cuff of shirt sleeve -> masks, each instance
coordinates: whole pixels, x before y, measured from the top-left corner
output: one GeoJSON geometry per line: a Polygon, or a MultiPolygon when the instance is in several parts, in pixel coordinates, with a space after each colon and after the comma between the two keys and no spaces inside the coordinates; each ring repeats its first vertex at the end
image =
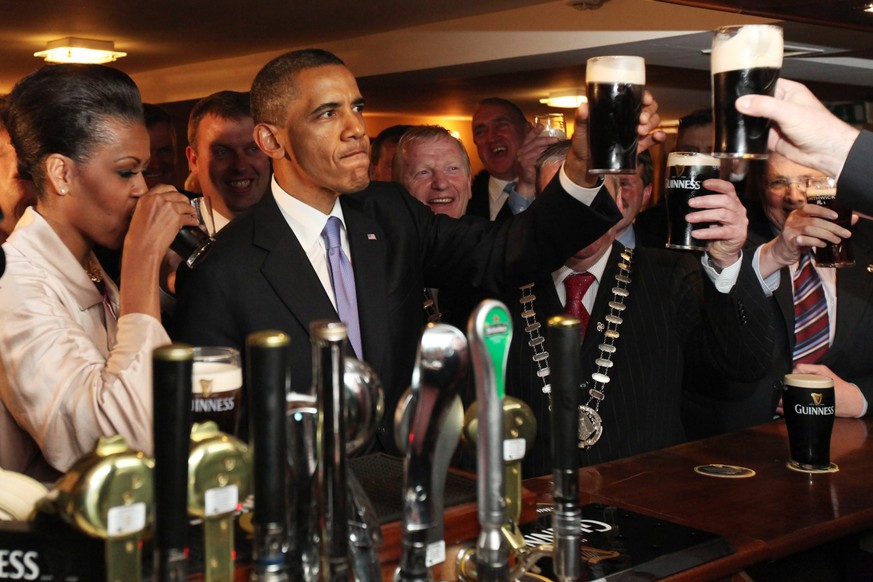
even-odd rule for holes
{"type": "Polygon", "coordinates": [[[559,172],[559,179],[562,187],[569,195],[586,205],[590,206],[603,184],[603,179],[599,178],[596,186],[592,188],[588,188],[580,186],[571,181],[567,175],[563,163],[559,172]]]}
{"type": "Polygon", "coordinates": [[[736,283],[740,272],[742,261],[742,251],[740,257],[735,263],[719,271],[711,261],[708,255],[704,254],[701,258],[701,263],[708,277],[713,283],[718,291],[722,293],[729,293],[736,283]]]}
{"type": "Polygon", "coordinates": [[[753,256],[752,265],[754,271],[757,277],[763,291],[766,297],[771,297],[781,283],[781,271],[778,270],[769,276],[765,278],[762,276],[760,268],[760,257],[761,247],[759,246],[756,250],[753,256]]]}

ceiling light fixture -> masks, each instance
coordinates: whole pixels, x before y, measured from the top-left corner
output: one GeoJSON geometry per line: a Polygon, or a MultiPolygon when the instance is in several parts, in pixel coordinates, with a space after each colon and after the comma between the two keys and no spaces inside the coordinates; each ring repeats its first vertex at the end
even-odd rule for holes
{"type": "Polygon", "coordinates": [[[873,13],[873,3],[867,3],[864,7],[864,11],[869,13],[873,13]]]}
{"type": "Polygon", "coordinates": [[[571,90],[569,91],[550,93],[548,97],[538,101],[550,107],[559,108],[576,108],[583,103],[587,102],[586,96],[579,90],[571,90]]]}
{"type": "Polygon", "coordinates": [[[115,51],[114,42],[70,37],[52,41],[46,43],[46,50],[35,52],[34,57],[44,58],[47,63],[75,63],[98,64],[107,63],[126,56],[128,53],[115,51]]]}

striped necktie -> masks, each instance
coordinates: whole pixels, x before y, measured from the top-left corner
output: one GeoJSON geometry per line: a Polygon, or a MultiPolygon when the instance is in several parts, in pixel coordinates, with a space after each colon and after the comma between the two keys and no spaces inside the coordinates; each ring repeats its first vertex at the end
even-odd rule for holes
{"type": "Polygon", "coordinates": [[[793,354],[794,364],[803,363],[815,363],[827,352],[829,345],[829,323],[826,300],[821,280],[813,267],[811,259],[811,253],[804,253],[801,258],[793,278],[794,292],[795,326],[795,344],[793,354]]]}

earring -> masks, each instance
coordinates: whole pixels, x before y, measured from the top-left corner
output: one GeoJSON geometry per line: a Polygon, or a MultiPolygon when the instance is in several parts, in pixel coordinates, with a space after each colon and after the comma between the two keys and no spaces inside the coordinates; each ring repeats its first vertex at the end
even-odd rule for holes
{"type": "Polygon", "coordinates": [[[67,189],[66,187],[62,187],[60,190],[60,194],[65,195],[67,194],[67,189]]]}

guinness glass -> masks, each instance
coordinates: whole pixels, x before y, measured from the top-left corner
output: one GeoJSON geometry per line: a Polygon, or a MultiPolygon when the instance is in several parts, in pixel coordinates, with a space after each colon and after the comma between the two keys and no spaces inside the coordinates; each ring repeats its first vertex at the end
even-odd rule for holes
{"type": "Polygon", "coordinates": [[[215,241],[214,237],[216,232],[212,210],[211,201],[206,197],[200,197],[190,200],[190,204],[196,209],[200,227],[188,226],[183,226],[169,247],[182,257],[189,268],[194,268],[206,257],[215,241]]]}
{"type": "Polygon", "coordinates": [[[192,422],[202,423],[210,420],[216,422],[220,431],[233,436],[238,427],[242,385],[242,374],[239,351],[225,347],[196,347],[194,352],[192,395],[192,422]]]}
{"type": "Polygon", "coordinates": [[[827,376],[803,374],[787,374],[784,379],[784,389],[782,398],[784,415],[788,431],[790,454],[789,466],[797,470],[813,472],[831,470],[830,455],[830,443],[835,413],[835,401],[833,380],[827,376]]]}
{"type": "MultiPolygon", "coordinates": [[[[837,212],[838,216],[834,222],[845,229],[851,229],[852,211],[842,206],[836,199],[836,179],[827,177],[811,177],[806,180],[807,203],[825,207],[837,212]]],[[[855,262],[851,246],[851,239],[844,239],[837,243],[826,242],[826,246],[822,248],[814,248],[815,266],[840,268],[854,266],[855,262]]]]}
{"type": "Polygon", "coordinates": [[[665,186],[665,198],[668,215],[668,237],[667,248],[689,250],[706,250],[707,241],[694,239],[691,233],[695,230],[709,228],[709,223],[689,224],[684,217],[695,209],[690,208],[688,202],[693,197],[715,193],[703,188],[702,183],[708,179],[719,178],[720,166],[719,160],[709,155],[695,152],[672,152],[668,156],[665,186]]]}
{"type": "Polygon", "coordinates": [[[645,83],[645,62],[643,58],[632,56],[605,56],[588,59],[586,71],[587,95],[589,107],[588,133],[591,162],[590,174],[635,174],[638,142],[637,128],[642,107],[642,99],[645,83]]]}
{"type": "Polygon", "coordinates": [[[715,138],[713,155],[722,158],[741,158],[762,159],[767,157],[767,143],[771,120],[763,117],[752,117],[739,113],[734,106],[738,97],[749,94],[773,95],[782,64],[783,52],[782,27],[769,25],[723,26],[715,31],[712,44],[711,63],[712,94],[715,138]]]}

